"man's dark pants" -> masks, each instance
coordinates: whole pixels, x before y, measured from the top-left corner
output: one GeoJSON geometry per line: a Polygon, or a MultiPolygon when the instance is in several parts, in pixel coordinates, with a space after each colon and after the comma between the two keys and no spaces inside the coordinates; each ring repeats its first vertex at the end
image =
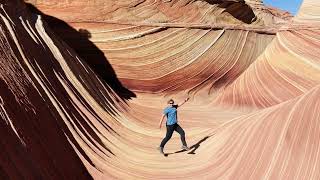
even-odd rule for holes
{"type": "Polygon", "coordinates": [[[177,124],[170,125],[166,125],[167,130],[166,135],[166,136],[162,141],[160,145],[161,148],[162,146],[162,149],[169,140],[172,136],[173,132],[176,131],[180,134],[182,144],[185,146],[187,146],[187,144],[185,140],[185,133],[183,129],[176,123],[177,124]]]}

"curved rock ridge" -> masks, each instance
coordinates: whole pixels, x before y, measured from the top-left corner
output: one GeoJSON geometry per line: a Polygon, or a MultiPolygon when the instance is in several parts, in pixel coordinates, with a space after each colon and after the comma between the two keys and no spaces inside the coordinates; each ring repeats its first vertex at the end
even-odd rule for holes
{"type": "Polygon", "coordinates": [[[230,104],[233,106],[246,105],[258,107],[268,107],[291,99],[305,93],[320,83],[320,62],[318,59],[319,53],[314,50],[320,47],[320,40],[313,37],[320,37],[320,31],[300,30],[302,31],[285,31],[279,32],[273,41],[259,58],[253,63],[250,66],[239,78],[224,90],[216,100],[220,103],[225,103],[230,104]],[[303,44],[303,46],[297,46],[297,44],[303,44]],[[248,92],[250,95],[248,98],[248,92]]]}
{"type": "MultiPolygon", "coordinates": [[[[121,101],[110,88],[102,84],[93,71],[63,42],[52,33],[40,16],[29,14],[26,10],[26,6],[20,1],[0,1],[0,32],[1,45],[0,52],[0,113],[1,143],[0,179],[88,179],[92,178],[81,159],[94,166],[85,149],[95,149],[96,152],[101,151],[107,157],[114,153],[104,144],[102,139],[109,134],[118,135],[110,126],[106,120],[119,113],[117,109],[121,109],[121,101]],[[103,132],[98,129],[99,125],[103,132]]],[[[115,119],[112,123],[118,123],[115,119]]]]}
{"type": "Polygon", "coordinates": [[[318,138],[320,134],[319,118],[320,104],[320,66],[319,62],[320,32],[317,23],[317,11],[307,11],[310,4],[317,5],[316,1],[306,0],[299,13],[292,21],[287,21],[284,15],[275,15],[258,0],[205,0],[154,0],[88,1],[62,0],[48,1],[44,0],[30,1],[34,6],[19,0],[0,0],[0,131],[1,137],[0,179],[231,179],[297,179],[320,180],[320,144],[318,138]],[[168,99],[173,98],[178,103],[189,96],[191,100],[179,108],[179,124],[184,128],[190,151],[181,151],[179,136],[175,133],[165,148],[166,156],[162,156],[156,149],[165,134],[165,128],[159,129],[159,119],[168,99]],[[242,20],[251,19],[249,24],[242,20]]]}
{"type": "Polygon", "coordinates": [[[314,161],[310,159],[319,159],[319,151],[320,147],[317,138],[320,134],[320,130],[318,124],[320,103],[318,99],[320,95],[320,86],[317,85],[306,93],[283,103],[234,119],[222,125],[215,131],[211,133],[215,135],[207,141],[203,148],[197,153],[210,154],[206,168],[211,169],[205,174],[212,179],[272,179],[317,179],[320,175],[318,171],[319,161],[314,161]]]}
{"type": "Polygon", "coordinates": [[[76,0],[66,1],[26,0],[29,2],[37,6],[42,11],[47,14],[53,14],[58,18],[68,22],[83,22],[87,21],[102,22],[108,22],[113,21],[118,23],[133,22],[160,23],[183,23],[192,24],[196,23],[215,24],[225,24],[240,25],[251,24],[261,26],[270,26],[284,18],[275,13],[265,12],[269,10],[264,7],[261,1],[249,0],[251,1],[235,0],[237,1],[229,0],[134,0],[114,1],[110,0],[104,1],[96,1],[76,0]],[[79,9],[83,9],[88,12],[93,12],[91,13],[84,14],[76,10],[79,9]]]}
{"type": "Polygon", "coordinates": [[[295,21],[300,22],[309,23],[319,23],[320,21],[320,11],[319,13],[320,6],[318,1],[316,0],[304,0],[300,8],[296,17],[295,16],[295,21]]]}
{"type": "Polygon", "coordinates": [[[238,77],[263,51],[272,40],[277,30],[264,28],[249,30],[245,28],[225,27],[213,29],[210,27],[196,27],[186,28],[184,24],[168,26],[144,24],[127,24],[87,22],[69,22],[67,28],[54,18],[45,15],[45,18],[56,33],[61,35],[65,41],[79,53],[81,57],[88,60],[94,66],[98,66],[99,62],[93,62],[91,54],[90,47],[81,41],[78,41],[77,32],[70,32],[69,28],[87,32],[91,42],[99,49],[103,52],[104,56],[112,66],[121,82],[128,88],[136,91],[147,92],[177,91],[187,89],[193,92],[205,85],[211,85],[212,89],[222,87],[230,83],[238,77]],[[174,83],[169,84],[165,83],[168,79],[172,79],[174,83]],[[186,78],[184,74],[190,71],[190,75],[186,78]]]}

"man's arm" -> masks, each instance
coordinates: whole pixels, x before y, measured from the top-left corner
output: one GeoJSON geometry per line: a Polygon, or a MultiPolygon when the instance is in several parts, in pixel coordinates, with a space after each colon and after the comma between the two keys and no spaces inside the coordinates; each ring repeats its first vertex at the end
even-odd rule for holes
{"type": "Polygon", "coordinates": [[[179,107],[186,103],[189,99],[189,97],[187,98],[182,102],[178,104],[178,108],[179,107]]]}
{"type": "Polygon", "coordinates": [[[160,120],[159,125],[160,130],[161,128],[161,126],[165,116],[165,114],[163,114],[160,120]]]}

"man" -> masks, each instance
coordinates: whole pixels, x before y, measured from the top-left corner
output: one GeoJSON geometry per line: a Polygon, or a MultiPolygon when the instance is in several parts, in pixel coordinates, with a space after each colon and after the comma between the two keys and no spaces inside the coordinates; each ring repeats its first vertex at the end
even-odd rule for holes
{"type": "Polygon", "coordinates": [[[168,102],[168,107],[165,108],[159,124],[160,129],[161,129],[162,121],[163,121],[165,116],[167,117],[166,126],[167,130],[165,138],[162,141],[159,148],[161,154],[164,154],[163,150],[165,145],[169,140],[172,137],[173,131],[177,131],[180,135],[182,144],[182,149],[186,150],[190,150],[190,147],[189,149],[185,140],[185,133],[183,129],[178,125],[177,120],[177,108],[182,106],[183,104],[189,100],[189,98],[187,98],[181,103],[177,105],[174,105],[174,100],[172,99],[171,98],[168,102]]]}

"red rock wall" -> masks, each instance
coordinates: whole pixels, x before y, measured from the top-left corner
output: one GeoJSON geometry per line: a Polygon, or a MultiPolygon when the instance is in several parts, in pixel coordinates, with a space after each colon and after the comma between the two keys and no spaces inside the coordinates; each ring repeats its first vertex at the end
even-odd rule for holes
{"type": "Polygon", "coordinates": [[[319,32],[316,9],[318,4],[314,0],[305,1],[297,17],[288,22],[263,9],[260,1],[232,2],[220,1],[226,8],[220,7],[214,2],[173,0],[166,3],[162,1],[75,1],[33,1],[36,7],[26,6],[20,1],[1,1],[0,40],[0,145],[2,152],[0,156],[0,179],[214,179],[320,179],[319,142],[320,79],[319,60],[319,32]],[[190,100],[178,109],[179,125],[184,128],[190,151],[180,151],[180,138],[176,133],[165,147],[166,157],[162,156],[156,149],[165,134],[165,128],[159,129],[159,120],[168,99],[173,98],[178,104],[188,96],[190,100]],[[244,24],[236,14],[226,13],[226,9],[240,9],[250,7],[257,18],[252,24],[244,24]],[[267,28],[264,23],[274,25],[267,28]],[[215,24],[217,18],[221,24],[215,24]]]}

